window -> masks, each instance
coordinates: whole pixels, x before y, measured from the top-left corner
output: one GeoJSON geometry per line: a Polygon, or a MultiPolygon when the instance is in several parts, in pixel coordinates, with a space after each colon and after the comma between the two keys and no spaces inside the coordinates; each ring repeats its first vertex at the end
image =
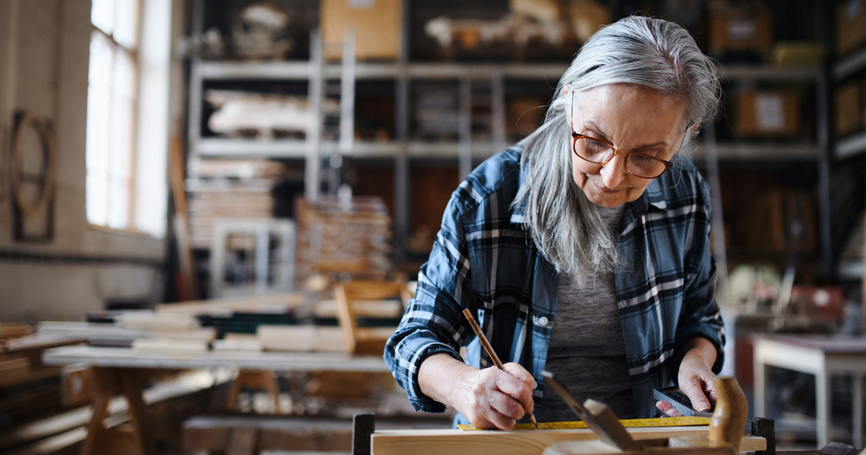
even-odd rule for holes
{"type": "Polygon", "coordinates": [[[93,0],[91,14],[92,31],[90,45],[86,145],[86,212],[88,222],[92,225],[145,233],[162,238],[166,232],[167,186],[166,160],[169,140],[169,101],[170,95],[172,0],[93,0]]]}
{"type": "Polygon", "coordinates": [[[133,165],[135,156],[135,126],[138,96],[138,67],[139,5],[137,0],[93,0],[91,18],[93,29],[91,34],[88,85],[86,152],[87,177],[86,186],[86,207],[88,223],[120,229],[136,230],[132,221],[135,182],[133,165]]]}

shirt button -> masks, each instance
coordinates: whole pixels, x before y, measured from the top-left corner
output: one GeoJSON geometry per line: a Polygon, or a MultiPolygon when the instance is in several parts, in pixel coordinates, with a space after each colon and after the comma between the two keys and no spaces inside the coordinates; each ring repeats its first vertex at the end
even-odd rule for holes
{"type": "Polygon", "coordinates": [[[540,318],[539,319],[539,323],[542,327],[546,327],[548,323],[548,318],[547,318],[543,316],[540,318]]]}

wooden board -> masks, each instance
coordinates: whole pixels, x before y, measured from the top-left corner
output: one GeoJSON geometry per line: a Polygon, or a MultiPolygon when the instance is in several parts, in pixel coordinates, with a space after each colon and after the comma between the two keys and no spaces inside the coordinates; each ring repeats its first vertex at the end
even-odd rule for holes
{"type": "Polygon", "coordinates": [[[225,338],[221,340],[214,340],[212,343],[212,347],[214,351],[249,351],[256,352],[264,350],[256,335],[236,334],[226,334],[225,338]]]}
{"type": "Polygon", "coordinates": [[[2,356],[0,359],[0,387],[7,387],[13,384],[17,384],[27,379],[27,378],[30,373],[30,367],[31,363],[29,359],[25,357],[12,357],[2,356]]]}
{"type": "Polygon", "coordinates": [[[342,353],[322,352],[311,353],[291,352],[234,352],[230,351],[216,352],[159,352],[135,351],[131,349],[84,346],[71,346],[51,349],[45,352],[43,359],[45,364],[63,365],[77,363],[103,367],[183,369],[228,367],[239,369],[287,371],[354,371],[387,372],[387,367],[381,354],[377,356],[351,356],[342,353]]]}
{"type": "MultiPolygon", "coordinates": [[[[183,450],[188,451],[208,451],[213,452],[225,450],[231,430],[242,428],[254,428],[259,429],[258,450],[263,451],[319,452],[340,452],[347,453],[351,451],[353,430],[352,421],[345,420],[326,419],[306,416],[302,418],[288,417],[236,416],[228,415],[203,415],[192,417],[183,422],[183,450]]],[[[450,421],[436,417],[424,419],[411,417],[402,419],[377,419],[376,426],[380,428],[403,429],[442,428],[450,426],[450,421]]]]}
{"type": "Polygon", "coordinates": [[[263,349],[269,351],[329,352],[346,352],[346,346],[342,332],[339,327],[297,326],[278,326],[260,325],[257,332],[258,339],[263,349]]]}
{"type": "MultiPolygon", "coordinates": [[[[474,455],[538,455],[551,443],[560,441],[597,439],[590,429],[568,430],[482,431],[440,430],[412,431],[408,430],[377,430],[372,437],[372,450],[375,455],[400,455],[410,453],[414,455],[440,455],[444,453],[470,453],[474,455]]],[[[634,439],[638,440],[670,438],[670,437],[708,434],[708,427],[666,427],[664,428],[632,428],[628,430],[634,439]]],[[[765,450],[767,441],[761,437],[748,436],[742,439],[740,450],[745,451],[765,450]]]]}
{"type": "MultiPolygon", "coordinates": [[[[78,322],[54,321],[44,321],[39,323],[38,328],[39,334],[86,338],[89,342],[111,340],[131,344],[133,340],[141,338],[167,338],[166,332],[162,331],[133,329],[111,324],[78,322]]],[[[212,341],[216,336],[216,330],[212,328],[202,328],[198,329],[176,332],[171,332],[170,337],[178,339],[212,341]]]]}
{"type": "Polygon", "coordinates": [[[235,311],[247,312],[261,310],[273,310],[280,307],[285,308],[297,307],[303,303],[303,295],[298,293],[272,295],[237,298],[228,298],[159,304],[155,307],[157,313],[201,315],[209,314],[220,315],[229,315],[235,311]]]}
{"type": "Polygon", "coordinates": [[[133,340],[132,345],[132,349],[136,351],[158,351],[181,352],[207,352],[209,347],[209,341],[205,340],[169,338],[141,338],[133,340]]]}
{"type": "Polygon", "coordinates": [[[0,339],[18,338],[23,336],[30,335],[32,331],[30,326],[24,323],[0,323],[0,339]]]}

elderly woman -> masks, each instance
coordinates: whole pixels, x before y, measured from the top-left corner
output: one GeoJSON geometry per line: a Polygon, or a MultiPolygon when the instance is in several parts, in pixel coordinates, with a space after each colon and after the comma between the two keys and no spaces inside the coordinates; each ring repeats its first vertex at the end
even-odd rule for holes
{"type": "Polygon", "coordinates": [[[652,389],[678,384],[697,410],[707,410],[715,397],[712,380],[723,362],[724,327],[714,298],[715,264],[710,252],[710,199],[706,182],[680,150],[696,136],[700,124],[715,117],[720,91],[714,63],[701,52],[687,31],[673,23],[645,17],[629,17],[601,29],[587,41],[561,79],[543,125],[516,146],[485,161],[453,192],[428,262],[421,269],[416,293],[384,353],[391,371],[418,411],[441,412],[450,405],[460,412],[456,423],[468,421],[479,427],[509,429],[532,411],[539,421],[575,420],[575,416],[543,381],[541,370],[551,370],[580,400],[591,398],[607,403],[620,418],[640,418],[675,413],[667,403],[654,403],[652,389]],[[466,307],[474,313],[507,371],[495,369],[461,312],[466,307]],[[466,344],[465,361],[458,352],[466,344]]]}

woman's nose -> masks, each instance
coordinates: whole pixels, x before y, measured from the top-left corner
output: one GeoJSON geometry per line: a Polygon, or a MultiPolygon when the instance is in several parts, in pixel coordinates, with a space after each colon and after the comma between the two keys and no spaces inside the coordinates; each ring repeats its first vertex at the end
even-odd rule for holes
{"type": "Polygon", "coordinates": [[[626,177],[627,172],[625,168],[626,156],[616,154],[609,162],[602,166],[600,172],[604,185],[608,188],[612,189],[617,187],[626,177]]]}

